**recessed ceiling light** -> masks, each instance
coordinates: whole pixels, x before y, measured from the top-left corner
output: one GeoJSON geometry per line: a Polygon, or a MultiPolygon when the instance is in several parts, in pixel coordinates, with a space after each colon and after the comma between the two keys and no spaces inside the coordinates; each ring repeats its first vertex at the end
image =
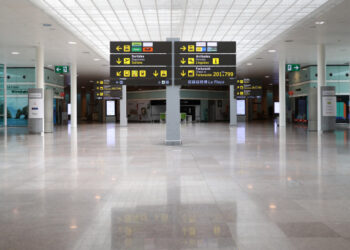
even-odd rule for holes
{"type": "Polygon", "coordinates": [[[21,52],[14,51],[10,53],[13,55],[19,55],[20,53],[21,52]]]}
{"type": "Polygon", "coordinates": [[[88,82],[92,83],[95,81],[91,80],[88,82]]]}
{"type": "Polygon", "coordinates": [[[72,45],[76,45],[77,43],[73,41],[69,41],[68,44],[72,45]]]}
{"type": "Polygon", "coordinates": [[[245,64],[248,66],[252,66],[253,64],[249,62],[250,63],[245,64]]]}
{"type": "Polygon", "coordinates": [[[269,78],[271,76],[267,75],[266,74],[265,78],[269,78]]]}
{"type": "Polygon", "coordinates": [[[315,24],[317,25],[321,25],[325,23],[324,21],[316,21],[315,24]]]}
{"type": "Polygon", "coordinates": [[[98,58],[95,58],[92,60],[96,61],[100,61],[102,59],[98,58]]]}
{"type": "Polygon", "coordinates": [[[277,51],[273,49],[271,49],[267,51],[270,53],[275,53],[277,51]]]}

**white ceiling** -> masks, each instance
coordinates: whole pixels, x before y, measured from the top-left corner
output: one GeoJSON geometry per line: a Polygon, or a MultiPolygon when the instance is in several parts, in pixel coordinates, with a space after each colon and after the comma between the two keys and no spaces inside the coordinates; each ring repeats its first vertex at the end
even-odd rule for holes
{"type": "Polygon", "coordinates": [[[350,35],[347,31],[350,26],[348,15],[350,11],[350,0],[344,0],[188,0],[24,0],[0,0],[0,63],[4,62],[11,66],[35,66],[35,47],[41,42],[45,48],[45,65],[69,64],[73,59],[78,61],[78,74],[85,79],[105,77],[109,75],[109,40],[164,40],[168,37],[181,37],[181,40],[236,40],[239,65],[238,70],[241,76],[258,77],[270,76],[269,81],[278,80],[278,53],[286,54],[287,62],[307,65],[316,63],[316,45],[321,42],[327,45],[327,62],[335,64],[341,64],[350,61],[350,35]],[[325,20],[325,25],[315,25],[316,20],[325,20]],[[19,51],[21,55],[11,55],[11,51],[19,51]],[[67,41],[75,41],[78,45],[69,45],[67,41]],[[276,49],[277,53],[268,53],[268,49],[276,49]],[[43,27],[45,23],[51,24],[51,27],[43,27]],[[247,66],[246,62],[251,62],[253,66],[247,66]],[[286,44],[285,40],[294,40],[286,44]],[[93,60],[100,57],[100,61],[93,60]]]}
{"type": "Polygon", "coordinates": [[[0,63],[5,63],[9,66],[18,66],[31,67],[35,66],[36,54],[36,48],[40,43],[44,46],[45,54],[45,66],[52,65],[65,65],[70,64],[72,60],[77,60],[78,68],[78,74],[83,75],[88,78],[91,77],[98,78],[109,74],[109,63],[105,60],[96,52],[63,27],[51,17],[31,3],[29,0],[0,0],[0,63]],[[78,45],[69,45],[68,41],[75,41],[78,45]],[[13,51],[20,52],[20,55],[11,55],[13,51]],[[43,24],[51,24],[51,27],[44,27],[43,24]],[[101,59],[100,61],[94,61],[95,57],[101,59]]]}
{"type": "Polygon", "coordinates": [[[121,41],[125,40],[144,41],[150,41],[165,40],[169,37],[176,37],[183,41],[237,41],[238,62],[243,60],[283,32],[324,4],[328,0],[200,0],[79,0],[31,0],[76,34],[105,58],[109,58],[109,41],[121,41]]]}

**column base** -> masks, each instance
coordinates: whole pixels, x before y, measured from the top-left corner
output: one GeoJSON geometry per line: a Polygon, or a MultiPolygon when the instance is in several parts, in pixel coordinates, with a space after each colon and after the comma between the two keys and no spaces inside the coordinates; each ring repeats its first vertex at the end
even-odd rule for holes
{"type": "Polygon", "coordinates": [[[165,140],[165,144],[171,146],[178,145],[182,145],[182,141],[180,140],[165,140]]]}

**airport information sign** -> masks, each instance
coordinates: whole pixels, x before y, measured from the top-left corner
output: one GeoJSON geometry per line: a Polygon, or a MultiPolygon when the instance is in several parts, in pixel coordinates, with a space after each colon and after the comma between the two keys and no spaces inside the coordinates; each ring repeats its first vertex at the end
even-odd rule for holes
{"type": "Polygon", "coordinates": [[[94,85],[95,98],[98,100],[112,100],[121,99],[122,97],[122,87],[108,80],[98,80],[100,81],[96,81],[94,85]]]}
{"type": "Polygon", "coordinates": [[[236,82],[235,87],[234,95],[236,99],[244,99],[257,98],[261,98],[262,96],[262,84],[246,78],[246,79],[237,80],[237,84],[236,82]]]}
{"type": "Polygon", "coordinates": [[[235,84],[236,78],[236,42],[175,42],[175,85],[196,85],[198,86],[225,85],[235,84]]]}
{"type": "Polygon", "coordinates": [[[137,85],[152,86],[167,85],[171,84],[171,42],[110,42],[110,76],[112,82],[118,85],[137,85]]]}

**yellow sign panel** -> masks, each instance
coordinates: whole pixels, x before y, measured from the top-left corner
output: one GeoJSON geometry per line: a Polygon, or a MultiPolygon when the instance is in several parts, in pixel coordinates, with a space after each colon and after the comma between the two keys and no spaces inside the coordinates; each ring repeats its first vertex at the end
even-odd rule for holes
{"type": "Polygon", "coordinates": [[[146,70],[140,70],[139,75],[141,77],[146,77],[146,70]]]}
{"type": "Polygon", "coordinates": [[[194,77],[195,74],[194,70],[188,70],[188,76],[190,77],[194,77]]]}
{"type": "Polygon", "coordinates": [[[213,58],[212,62],[213,60],[213,64],[219,64],[219,58],[213,58]]]}
{"type": "Polygon", "coordinates": [[[101,81],[100,80],[100,84],[103,84],[105,82],[101,81]]]}
{"type": "Polygon", "coordinates": [[[124,52],[130,52],[130,45],[124,45],[124,52]]]}
{"type": "Polygon", "coordinates": [[[194,52],[195,50],[195,46],[193,45],[188,45],[188,52],[194,52]]]}
{"type": "Polygon", "coordinates": [[[130,64],[130,58],[124,58],[124,64],[130,64]]]}
{"type": "Polygon", "coordinates": [[[161,77],[167,77],[167,70],[161,70],[160,73],[161,77]]]}
{"type": "Polygon", "coordinates": [[[196,47],[196,52],[202,52],[202,47],[196,47]]]}
{"type": "Polygon", "coordinates": [[[138,77],[138,70],[132,70],[132,77],[138,77]]]}
{"type": "Polygon", "coordinates": [[[124,77],[130,77],[130,70],[124,70],[124,77]]]}
{"type": "Polygon", "coordinates": [[[188,64],[195,64],[195,58],[188,58],[188,64]]]}

